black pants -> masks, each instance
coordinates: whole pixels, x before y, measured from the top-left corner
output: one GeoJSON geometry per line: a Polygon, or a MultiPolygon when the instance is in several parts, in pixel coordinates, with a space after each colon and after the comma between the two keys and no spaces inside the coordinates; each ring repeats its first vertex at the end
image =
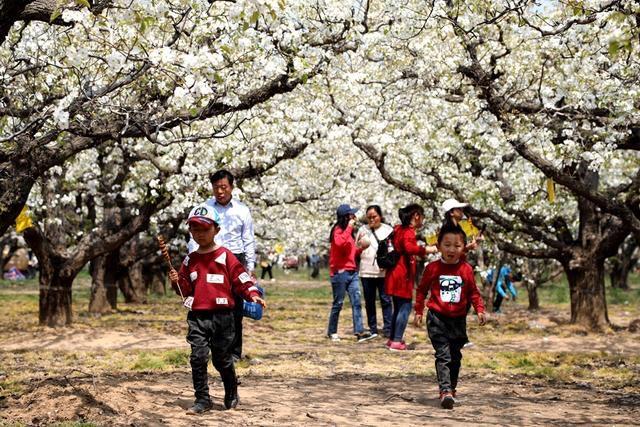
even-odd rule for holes
{"type": "Polygon", "coordinates": [[[384,277],[376,278],[361,277],[365,302],[365,306],[368,325],[371,333],[378,333],[377,325],[376,304],[376,292],[379,295],[383,318],[383,332],[385,336],[390,337],[391,321],[393,315],[392,298],[384,293],[384,277]]]}
{"type": "Polygon", "coordinates": [[[262,267],[261,275],[261,279],[265,279],[265,277],[268,273],[270,279],[273,279],[272,268],[271,264],[266,267],[262,267]]]}
{"type": "Polygon", "coordinates": [[[462,356],[461,350],[468,339],[466,332],[466,317],[454,318],[447,317],[433,311],[429,310],[427,317],[427,331],[430,339],[435,350],[435,365],[440,392],[450,391],[455,391],[457,386],[462,356]]]}
{"type": "MultiPolygon", "coordinates": [[[[244,299],[240,296],[235,295],[235,337],[231,347],[231,353],[234,358],[239,359],[242,357],[243,331],[242,325],[243,317],[243,311],[244,299]]],[[[246,269],[247,263],[246,257],[244,253],[239,253],[234,255],[246,269]]]]}
{"type": "Polygon", "coordinates": [[[504,299],[503,296],[496,292],[496,296],[493,305],[493,312],[499,312],[503,299],[504,299]]]}
{"type": "Polygon", "coordinates": [[[230,349],[235,336],[234,315],[232,311],[215,312],[211,311],[190,311],[187,318],[188,328],[187,340],[191,346],[190,362],[192,370],[192,377],[196,402],[206,403],[211,401],[209,393],[207,368],[210,352],[214,368],[220,373],[223,383],[235,383],[235,372],[233,360],[230,349]]]}

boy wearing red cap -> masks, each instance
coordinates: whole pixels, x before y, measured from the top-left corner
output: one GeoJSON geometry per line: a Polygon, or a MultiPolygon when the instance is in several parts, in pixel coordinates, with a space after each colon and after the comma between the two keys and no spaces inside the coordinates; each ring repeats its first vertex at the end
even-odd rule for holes
{"type": "Polygon", "coordinates": [[[190,213],[188,219],[189,231],[200,247],[185,258],[179,272],[171,270],[169,274],[174,290],[184,296],[190,309],[187,317],[188,329],[187,340],[191,346],[190,362],[192,369],[192,377],[195,393],[195,403],[187,413],[199,414],[212,409],[212,404],[208,384],[207,368],[210,351],[213,365],[220,374],[225,390],[224,405],[226,409],[234,408],[238,405],[237,382],[231,348],[235,334],[234,317],[235,295],[242,296],[245,300],[255,302],[266,308],[266,305],[253,281],[242,265],[228,249],[215,244],[214,237],[219,231],[220,218],[212,207],[205,205],[198,205],[190,213]]]}

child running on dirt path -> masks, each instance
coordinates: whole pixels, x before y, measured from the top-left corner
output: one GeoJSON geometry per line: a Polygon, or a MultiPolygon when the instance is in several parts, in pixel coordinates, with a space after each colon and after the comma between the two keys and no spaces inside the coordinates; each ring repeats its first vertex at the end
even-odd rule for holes
{"type": "Polygon", "coordinates": [[[458,225],[448,224],[443,226],[438,235],[438,247],[442,258],[427,265],[417,292],[415,307],[415,325],[422,325],[425,295],[430,291],[430,297],[428,301],[427,328],[428,335],[435,350],[435,364],[439,386],[441,407],[448,409],[453,409],[462,357],[461,349],[468,340],[466,330],[466,316],[471,303],[475,309],[480,325],[484,325],[486,321],[485,308],[481,295],[476,285],[472,266],[461,259],[466,244],[466,235],[458,225]]]}
{"type": "Polygon", "coordinates": [[[187,340],[191,346],[190,362],[192,369],[192,377],[195,394],[195,404],[188,410],[188,414],[199,414],[211,409],[213,405],[209,393],[207,368],[210,351],[214,368],[219,372],[225,389],[224,404],[226,409],[235,408],[239,401],[237,390],[237,381],[231,349],[235,334],[234,317],[235,295],[241,295],[245,300],[254,302],[267,307],[252,279],[238,260],[228,249],[215,244],[214,237],[219,231],[220,218],[212,207],[207,205],[199,205],[192,210],[188,218],[189,230],[200,247],[184,259],[179,273],[172,269],[169,274],[174,290],[184,296],[193,298],[187,317],[188,329],[187,340]]]}

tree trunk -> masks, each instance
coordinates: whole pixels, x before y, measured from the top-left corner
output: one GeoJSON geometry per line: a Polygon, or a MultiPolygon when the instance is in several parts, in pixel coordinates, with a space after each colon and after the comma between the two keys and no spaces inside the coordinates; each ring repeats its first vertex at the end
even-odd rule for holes
{"type": "Polygon", "coordinates": [[[69,275],[62,275],[60,270],[50,262],[41,263],[40,264],[40,275],[39,282],[40,286],[39,301],[39,324],[51,327],[69,326],[72,322],[72,283],[77,273],[69,275]]]}
{"type": "Polygon", "coordinates": [[[531,311],[539,310],[540,306],[539,301],[537,290],[537,286],[538,287],[537,283],[531,280],[526,280],[526,286],[528,294],[528,299],[529,303],[528,310],[531,311]]]}
{"type": "Polygon", "coordinates": [[[635,239],[632,237],[626,240],[621,246],[617,254],[609,259],[611,265],[610,278],[612,287],[628,290],[629,289],[628,278],[629,274],[638,262],[638,257],[636,253],[638,246],[635,239]]]}
{"type": "Polygon", "coordinates": [[[159,271],[152,266],[145,268],[145,278],[146,282],[150,284],[149,288],[151,293],[158,295],[166,295],[166,276],[160,271],[159,271]]]}
{"type": "Polygon", "coordinates": [[[125,298],[125,303],[146,303],[146,288],[142,276],[141,263],[134,263],[129,269],[126,275],[119,280],[119,287],[125,298]]]}
{"type": "Polygon", "coordinates": [[[621,263],[614,263],[611,270],[610,275],[610,279],[612,288],[618,288],[622,289],[627,290],[629,289],[628,280],[628,276],[630,272],[629,266],[621,263]]]}
{"type": "Polygon", "coordinates": [[[91,261],[92,281],[92,288],[91,299],[89,305],[89,312],[96,314],[105,314],[117,309],[117,301],[116,266],[114,262],[114,253],[100,256],[91,261]]]}
{"type": "Polygon", "coordinates": [[[137,302],[142,303],[147,303],[147,286],[144,279],[143,270],[143,263],[140,261],[138,261],[129,268],[128,275],[132,287],[137,298],[137,302]]]}
{"type": "Polygon", "coordinates": [[[570,262],[564,265],[569,284],[571,304],[571,322],[582,325],[591,330],[601,331],[607,329],[610,325],[607,309],[605,293],[604,278],[604,260],[600,260],[591,258],[583,258],[579,264],[570,262]]]}

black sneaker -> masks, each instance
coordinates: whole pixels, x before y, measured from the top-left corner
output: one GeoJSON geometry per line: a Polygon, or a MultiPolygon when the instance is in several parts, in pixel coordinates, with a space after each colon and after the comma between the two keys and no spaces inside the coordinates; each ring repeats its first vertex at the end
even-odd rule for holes
{"type": "Polygon", "coordinates": [[[455,402],[455,401],[451,392],[450,391],[440,392],[440,398],[441,406],[446,409],[453,409],[455,402]]]}
{"type": "Polygon", "coordinates": [[[214,404],[210,401],[206,402],[195,402],[194,405],[187,410],[187,414],[194,415],[202,414],[203,413],[208,411],[212,409],[213,405],[214,404]]]}
{"type": "Polygon", "coordinates": [[[372,339],[376,337],[378,335],[376,334],[375,336],[368,332],[364,332],[358,335],[357,336],[357,342],[364,342],[372,339]]]}
{"type": "Polygon", "coordinates": [[[227,410],[231,409],[236,408],[239,402],[239,397],[237,391],[237,389],[226,392],[225,393],[224,401],[224,405],[227,410]]]}

